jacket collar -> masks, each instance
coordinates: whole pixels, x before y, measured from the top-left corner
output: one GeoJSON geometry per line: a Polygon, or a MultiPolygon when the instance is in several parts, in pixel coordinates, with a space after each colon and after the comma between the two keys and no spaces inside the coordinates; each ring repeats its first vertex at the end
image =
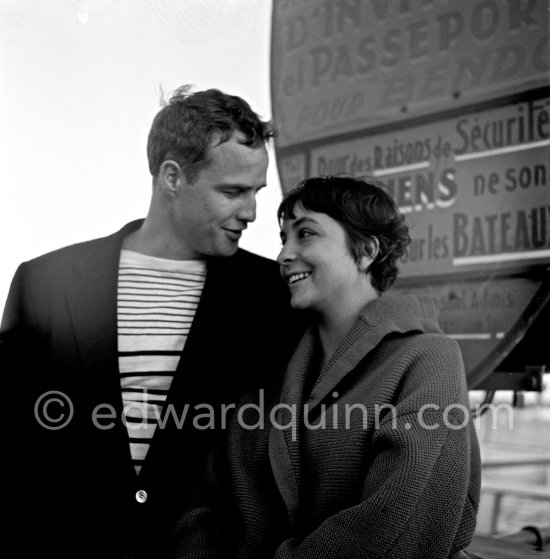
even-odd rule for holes
{"type": "MultiPolygon", "coordinates": [[[[79,349],[84,366],[89,370],[94,372],[94,380],[105,378],[114,371],[118,372],[117,345],[117,297],[118,267],[122,242],[127,235],[141,226],[144,220],[136,220],[126,225],[117,232],[98,241],[75,265],[76,279],[67,292],[67,300],[79,349]]],[[[117,382],[119,375],[114,375],[117,382]]]]}

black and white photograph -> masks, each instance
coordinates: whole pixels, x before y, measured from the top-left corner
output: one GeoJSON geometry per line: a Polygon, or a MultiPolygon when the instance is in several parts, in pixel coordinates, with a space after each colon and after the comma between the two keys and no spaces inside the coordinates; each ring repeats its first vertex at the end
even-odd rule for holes
{"type": "Polygon", "coordinates": [[[0,374],[2,426],[0,557],[112,559],[550,559],[550,1],[541,0],[0,0],[0,247],[0,374]]]}

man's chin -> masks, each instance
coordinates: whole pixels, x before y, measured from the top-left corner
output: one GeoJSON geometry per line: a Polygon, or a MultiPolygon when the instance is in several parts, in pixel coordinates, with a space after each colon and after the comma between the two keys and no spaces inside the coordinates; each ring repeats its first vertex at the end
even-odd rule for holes
{"type": "Polygon", "coordinates": [[[238,251],[239,247],[238,243],[236,243],[227,254],[227,256],[231,256],[235,254],[238,251]]]}
{"type": "Polygon", "coordinates": [[[234,255],[237,251],[239,247],[238,243],[234,243],[226,244],[225,243],[223,247],[218,247],[218,250],[212,256],[224,257],[228,257],[234,255]]]}

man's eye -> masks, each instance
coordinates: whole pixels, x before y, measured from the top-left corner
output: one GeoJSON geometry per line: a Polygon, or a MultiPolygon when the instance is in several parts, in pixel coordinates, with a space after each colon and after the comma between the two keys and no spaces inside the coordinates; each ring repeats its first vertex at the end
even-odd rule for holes
{"type": "Polygon", "coordinates": [[[301,229],[303,230],[299,230],[298,235],[299,238],[303,238],[313,236],[315,233],[313,231],[305,229],[301,229]]]}
{"type": "Polygon", "coordinates": [[[227,191],[223,191],[223,194],[229,198],[235,198],[239,196],[241,192],[237,190],[225,190],[227,191]]]}

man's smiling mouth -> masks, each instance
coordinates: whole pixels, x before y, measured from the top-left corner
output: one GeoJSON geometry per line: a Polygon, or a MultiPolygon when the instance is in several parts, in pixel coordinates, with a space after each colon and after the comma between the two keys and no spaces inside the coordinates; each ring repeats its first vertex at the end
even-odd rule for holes
{"type": "Polygon", "coordinates": [[[229,229],[225,228],[227,229],[223,229],[230,235],[230,237],[234,239],[238,239],[241,237],[242,233],[243,230],[239,230],[229,229]]]}

